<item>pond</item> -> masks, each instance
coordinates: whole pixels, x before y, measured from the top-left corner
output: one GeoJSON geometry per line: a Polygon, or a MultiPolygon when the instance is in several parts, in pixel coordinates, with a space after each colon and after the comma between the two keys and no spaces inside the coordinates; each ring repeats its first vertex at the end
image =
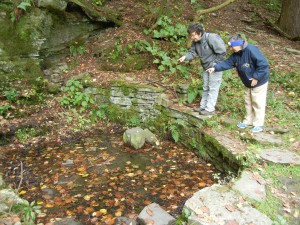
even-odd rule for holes
{"type": "Polygon", "coordinates": [[[72,216],[77,220],[85,224],[110,224],[118,216],[134,217],[148,204],[155,202],[175,217],[179,215],[185,202],[193,193],[207,186],[211,186],[214,182],[212,177],[215,170],[212,165],[201,161],[192,151],[170,141],[163,141],[156,147],[145,145],[141,150],[134,150],[123,144],[122,137],[124,130],[120,129],[112,132],[101,130],[88,137],[63,146],[48,145],[38,151],[34,150],[11,152],[1,164],[6,182],[18,186],[20,181],[20,174],[22,173],[23,182],[19,191],[22,197],[30,201],[34,201],[42,207],[43,214],[39,216],[38,223],[47,223],[56,219],[72,216]]]}

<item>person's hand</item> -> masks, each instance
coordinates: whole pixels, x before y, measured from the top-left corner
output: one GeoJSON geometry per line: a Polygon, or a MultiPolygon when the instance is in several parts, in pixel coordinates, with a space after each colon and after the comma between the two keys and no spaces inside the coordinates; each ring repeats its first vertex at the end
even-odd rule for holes
{"type": "Polygon", "coordinates": [[[206,70],[206,72],[208,72],[210,74],[214,72],[215,70],[215,68],[213,67],[206,70]]]}
{"type": "Polygon", "coordinates": [[[248,80],[251,80],[251,85],[252,87],[257,85],[258,81],[258,80],[254,78],[252,78],[248,80]]]}
{"type": "Polygon", "coordinates": [[[178,59],[178,62],[182,63],[185,59],[187,57],[183,56],[182,57],[178,59]]]}

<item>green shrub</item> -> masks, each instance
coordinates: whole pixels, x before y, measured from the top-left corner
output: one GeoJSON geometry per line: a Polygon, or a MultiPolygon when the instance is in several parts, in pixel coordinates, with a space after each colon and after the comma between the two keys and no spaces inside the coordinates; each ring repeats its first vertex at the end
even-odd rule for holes
{"type": "Polygon", "coordinates": [[[28,201],[24,200],[24,203],[18,204],[14,206],[13,211],[18,212],[16,213],[21,213],[21,217],[23,220],[25,225],[35,225],[37,214],[41,213],[41,209],[40,211],[41,206],[35,205],[35,201],[34,201],[30,203],[28,201]]]}
{"type": "Polygon", "coordinates": [[[83,111],[88,108],[89,108],[91,104],[94,104],[94,100],[90,94],[84,92],[84,90],[82,82],[77,80],[72,80],[72,79],[67,82],[65,89],[64,87],[64,89],[65,95],[61,98],[60,102],[62,106],[70,108],[79,106],[80,108],[81,106],[81,111],[83,111]]]}
{"type": "Polygon", "coordinates": [[[25,143],[28,140],[34,137],[38,136],[38,133],[35,128],[21,128],[23,129],[18,129],[15,134],[18,139],[21,143],[25,143]]]}

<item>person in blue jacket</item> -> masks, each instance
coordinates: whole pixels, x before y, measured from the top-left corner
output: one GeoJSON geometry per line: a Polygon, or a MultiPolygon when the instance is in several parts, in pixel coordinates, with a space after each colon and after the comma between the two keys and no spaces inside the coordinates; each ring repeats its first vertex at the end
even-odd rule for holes
{"type": "Polygon", "coordinates": [[[259,49],[242,38],[240,34],[236,34],[231,36],[228,43],[229,47],[233,52],[227,59],[220,62],[216,64],[212,67],[206,70],[209,74],[215,71],[222,71],[234,68],[236,68],[238,74],[245,87],[244,96],[245,101],[246,115],[243,121],[238,123],[237,126],[242,129],[252,125],[253,127],[250,132],[259,132],[263,131],[264,120],[265,116],[266,101],[268,84],[269,78],[269,63],[259,49]]]}

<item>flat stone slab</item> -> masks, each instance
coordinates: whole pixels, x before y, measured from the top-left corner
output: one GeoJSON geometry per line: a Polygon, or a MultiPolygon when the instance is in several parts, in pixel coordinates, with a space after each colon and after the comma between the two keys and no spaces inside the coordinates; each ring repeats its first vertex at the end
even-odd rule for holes
{"type": "Polygon", "coordinates": [[[289,164],[293,164],[300,165],[300,156],[294,153],[288,151],[280,150],[266,150],[260,153],[260,157],[268,161],[275,162],[273,163],[289,164]]]}
{"type": "Polygon", "coordinates": [[[252,138],[256,141],[260,143],[271,144],[278,146],[280,146],[284,143],[283,142],[280,136],[273,134],[271,134],[263,132],[258,132],[260,133],[256,133],[252,135],[252,138]]]}
{"type": "Polygon", "coordinates": [[[144,208],[140,214],[138,215],[137,222],[142,225],[166,225],[170,224],[175,221],[175,218],[173,217],[164,210],[157,204],[156,203],[152,203],[144,208]]]}
{"type": "Polygon", "coordinates": [[[247,171],[244,171],[241,176],[241,177],[238,181],[237,180],[233,186],[233,189],[238,191],[245,197],[247,197],[253,199],[257,201],[263,201],[266,199],[266,195],[265,180],[260,176],[247,171]]]}
{"type": "Polygon", "coordinates": [[[191,216],[188,219],[188,224],[203,225],[216,225],[237,224],[242,225],[246,224],[265,225],[272,225],[272,220],[265,215],[260,212],[247,203],[244,199],[232,190],[227,187],[222,186],[218,185],[213,185],[213,186],[205,188],[195,193],[191,198],[187,200],[184,206],[186,208],[191,212],[191,216]]]}

